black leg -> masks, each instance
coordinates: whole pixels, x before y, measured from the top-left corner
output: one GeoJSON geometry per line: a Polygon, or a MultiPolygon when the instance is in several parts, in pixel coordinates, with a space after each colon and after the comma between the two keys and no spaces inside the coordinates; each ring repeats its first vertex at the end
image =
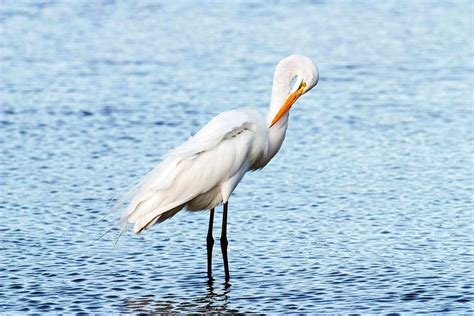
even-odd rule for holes
{"type": "Polygon", "coordinates": [[[208,279],[212,281],[212,253],[214,242],[213,236],[212,234],[213,228],[214,212],[214,208],[210,210],[210,216],[208,232],[207,239],[207,262],[208,266],[207,267],[207,271],[208,279]]]}
{"type": "Polygon", "coordinates": [[[227,234],[227,219],[228,203],[225,203],[223,207],[223,211],[222,230],[221,238],[220,240],[224,263],[225,277],[225,281],[227,284],[230,279],[230,276],[228,262],[227,249],[228,245],[227,234]]]}

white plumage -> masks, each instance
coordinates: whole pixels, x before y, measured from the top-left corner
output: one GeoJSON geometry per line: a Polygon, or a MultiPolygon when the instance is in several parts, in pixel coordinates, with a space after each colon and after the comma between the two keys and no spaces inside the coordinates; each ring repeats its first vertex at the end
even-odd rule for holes
{"type": "Polygon", "coordinates": [[[164,160],[141,181],[123,216],[123,220],[134,224],[134,232],[137,233],[171,217],[184,208],[190,211],[206,210],[211,209],[221,203],[226,203],[246,172],[264,167],[278,151],[284,139],[288,121],[288,111],[297,98],[316,85],[319,77],[315,64],[307,56],[293,55],[282,60],[277,66],[275,71],[270,109],[266,117],[253,108],[242,108],[223,112],[215,117],[193,136],[184,143],[167,154],[164,160]]]}

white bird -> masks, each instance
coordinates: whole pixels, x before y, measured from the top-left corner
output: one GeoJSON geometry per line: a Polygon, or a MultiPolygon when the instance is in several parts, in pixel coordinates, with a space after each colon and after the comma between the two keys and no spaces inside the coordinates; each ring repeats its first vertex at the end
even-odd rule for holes
{"type": "Polygon", "coordinates": [[[134,224],[134,232],[138,234],[154,225],[170,218],[183,209],[190,211],[210,210],[210,220],[207,240],[208,258],[208,276],[211,281],[212,249],[213,243],[212,230],[214,214],[214,208],[220,204],[224,203],[221,243],[224,261],[226,283],[230,280],[227,256],[227,241],[226,232],[228,201],[233,191],[242,179],[246,172],[260,169],[267,165],[279,150],[285,137],[288,124],[289,110],[299,97],[313,88],[319,80],[319,73],[315,64],[310,58],[300,55],[292,55],[280,61],[274,72],[271,102],[266,117],[253,108],[240,108],[223,112],[215,117],[193,136],[184,143],[168,153],[163,161],[148,174],[144,178],[138,186],[136,192],[122,217],[122,221],[134,224]]]}

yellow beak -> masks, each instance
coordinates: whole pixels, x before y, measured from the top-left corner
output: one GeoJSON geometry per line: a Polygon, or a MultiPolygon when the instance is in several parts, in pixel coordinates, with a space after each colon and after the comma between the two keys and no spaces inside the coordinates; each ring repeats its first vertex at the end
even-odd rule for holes
{"type": "Polygon", "coordinates": [[[274,118],[272,122],[270,127],[272,127],[291,107],[296,101],[303,93],[306,83],[302,82],[299,87],[296,91],[290,94],[274,118]]]}

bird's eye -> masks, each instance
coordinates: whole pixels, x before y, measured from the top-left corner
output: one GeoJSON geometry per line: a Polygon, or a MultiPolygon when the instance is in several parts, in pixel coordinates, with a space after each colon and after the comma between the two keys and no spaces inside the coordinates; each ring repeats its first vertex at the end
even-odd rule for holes
{"type": "Polygon", "coordinates": [[[296,74],[290,81],[290,91],[295,91],[298,87],[295,86],[297,83],[298,76],[296,74]]]}

